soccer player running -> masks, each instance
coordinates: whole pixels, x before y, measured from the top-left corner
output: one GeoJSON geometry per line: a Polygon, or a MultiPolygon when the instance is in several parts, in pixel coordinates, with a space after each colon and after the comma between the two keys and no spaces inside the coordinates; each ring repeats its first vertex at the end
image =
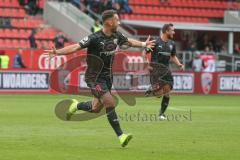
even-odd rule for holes
{"type": "Polygon", "coordinates": [[[165,112],[169,104],[170,94],[171,89],[172,91],[173,85],[173,77],[169,68],[169,61],[173,61],[180,69],[180,70],[184,70],[184,65],[179,62],[179,60],[176,55],[176,49],[175,42],[171,39],[173,39],[175,33],[174,29],[173,24],[169,23],[171,24],[164,24],[162,28],[162,35],[156,39],[155,44],[155,46],[152,51],[148,51],[146,48],[146,52],[143,52],[143,57],[146,61],[146,53],[152,52],[151,53],[151,62],[149,66],[151,87],[146,91],[145,95],[147,96],[151,94],[152,94],[157,97],[159,97],[163,96],[161,104],[161,107],[159,115],[160,120],[166,120],[165,112]]]}
{"type": "Polygon", "coordinates": [[[112,10],[105,10],[102,14],[103,29],[92,34],[88,36],[83,39],[78,43],[57,50],[54,48],[51,50],[46,50],[47,54],[51,56],[69,54],[85,48],[87,48],[87,69],[85,75],[85,80],[88,86],[91,90],[93,97],[93,101],[83,102],[78,102],[77,100],[73,99],[71,104],[67,115],[67,119],[71,119],[71,117],[77,110],[81,110],[93,113],[99,113],[103,107],[105,107],[107,116],[109,122],[119,139],[122,147],[125,147],[132,138],[132,134],[124,134],[120,126],[117,115],[115,109],[115,103],[113,95],[111,94],[112,82],[112,65],[114,56],[120,46],[138,47],[145,48],[150,48],[154,47],[154,40],[150,41],[150,37],[144,42],[139,41],[135,40],[125,37],[122,33],[118,31],[118,27],[120,23],[120,21],[116,11],[112,10]]]}

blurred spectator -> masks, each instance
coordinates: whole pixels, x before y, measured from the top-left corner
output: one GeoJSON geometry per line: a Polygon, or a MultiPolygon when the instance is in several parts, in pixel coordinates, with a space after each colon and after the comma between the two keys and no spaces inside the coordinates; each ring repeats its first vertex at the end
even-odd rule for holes
{"type": "Polygon", "coordinates": [[[88,9],[93,10],[94,2],[93,0],[85,0],[84,3],[87,8],[88,9]]]}
{"type": "Polygon", "coordinates": [[[100,14],[106,10],[113,9],[114,7],[114,1],[112,0],[96,0],[98,1],[94,1],[92,10],[96,13],[99,14],[100,14]]]}
{"type": "Polygon", "coordinates": [[[124,9],[126,13],[132,13],[132,9],[130,8],[128,4],[128,0],[71,0],[71,3],[79,8],[80,6],[80,10],[81,10],[93,18],[97,18],[90,12],[87,11],[90,10],[99,15],[106,10],[110,9],[114,9],[116,10],[118,15],[120,16],[120,13],[122,9],[124,9]]]}
{"type": "Polygon", "coordinates": [[[194,42],[192,42],[190,46],[187,50],[188,51],[192,52],[193,53],[197,50],[196,47],[196,43],[194,42]]]}
{"type": "Polygon", "coordinates": [[[161,0],[161,4],[164,5],[170,5],[171,4],[171,0],[161,0]]]}
{"type": "Polygon", "coordinates": [[[240,56],[240,48],[238,43],[235,43],[234,46],[234,54],[235,54],[240,56]]]}
{"type": "Polygon", "coordinates": [[[19,49],[17,53],[14,57],[13,68],[26,68],[26,67],[23,62],[22,59],[22,49],[19,49]]]}
{"type": "Polygon", "coordinates": [[[54,39],[54,42],[56,49],[63,48],[64,47],[64,43],[68,41],[67,39],[61,31],[60,33],[58,33],[54,39]]]}
{"type": "Polygon", "coordinates": [[[123,8],[124,12],[128,14],[131,14],[133,12],[131,7],[129,5],[128,0],[119,0],[119,5],[120,3],[121,8],[123,8]]]}
{"type": "Polygon", "coordinates": [[[91,27],[91,32],[94,33],[100,30],[101,30],[100,22],[101,21],[97,20],[93,23],[95,24],[91,27]]]}
{"type": "Polygon", "coordinates": [[[194,72],[201,72],[204,66],[204,64],[201,58],[201,56],[200,52],[195,52],[194,54],[194,58],[192,62],[192,68],[194,72]]]}
{"type": "Polygon", "coordinates": [[[3,69],[8,69],[9,67],[8,68],[9,64],[9,56],[7,55],[0,55],[0,68],[3,69]]]}
{"type": "Polygon", "coordinates": [[[212,42],[209,42],[206,46],[210,47],[209,48],[209,51],[212,52],[214,52],[213,46],[212,42]]]}
{"type": "Polygon", "coordinates": [[[199,37],[198,35],[197,42],[197,46],[198,44],[197,49],[200,50],[204,50],[207,45],[208,47],[209,43],[209,38],[208,34],[205,33],[201,34],[199,37]]]}
{"type": "MultiPolygon", "coordinates": [[[[105,0],[104,2],[105,10],[113,9],[113,8],[114,4],[113,6],[114,2],[111,1],[113,0],[105,0]]],[[[100,12],[100,14],[101,14],[101,13],[100,12]]]]}
{"type": "Polygon", "coordinates": [[[120,17],[121,10],[121,6],[118,0],[116,0],[114,4],[114,8],[117,12],[118,16],[120,17]]]}
{"type": "Polygon", "coordinates": [[[228,54],[227,47],[228,46],[224,45],[221,47],[221,53],[226,54],[228,54]]]}
{"type": "Polygon", "coordinates": [[[5,55],[5,51],[4,50],[0,50],[0,69],[1,67],[1,55],[5,55]]]}
{"type": "Polygon", "coordinates": [[[37,29],[33,29],[29,37],[29,41],[31,49],[32,48],[37,48],[37,44],[35,39],[35,35],[37,31],[35,30],[37,29]]]}
{"type": "Polygon", "coordinates": [[[26,9],[28,14],[31,15],[35,15],[37,12],[38,11],[37,0],[29,0],[27,4],[26,6],[25,4],[25,9],[26,9]]]}
{"type": "Polygon", "coordinates": [[[11,23],[10,18],[2,18],[4,17],[0,18],[0,28],[10,28],[11,27],[11,23]]]}
{"type": "Polygon", "coordinates": [[[201,56],[201,60],[202,59],[204,64],[204,68],[203,71],[206,72],[215,72],[216,70],[216,58],[213,52],[210,51],[209,46],[206,46],[204,51],[204,55],[201,56]]]}
{"type": "Polygon", "coordinates": [[[220,38],[219,37],[216,41],[215,50],[214,51],[218,53],[222,52],[224,49],[223,50],[224,46],[224,43],[222,39],[220,38]]]}
{"type": "Polygon", "coordinates": [[[97,0],[95,1],[89,0],[87,6],[89,7],[87,8],[91,10],[95,13],[100,14],[106,9],[105,2],[107,0],[97,0]]]}
{"type": "Polygon", "coordinates": [[[25,0],[18,0],[19,4],[22,6],[26,5],[25,4],[25,0]]]}
{"type": "Polygon", "coordinates": [[[81,7],[80,0],[72,0],[71,3],[78,8],[80,8],[81,7]]]}
{"type": "Polygon", "coordinates": [[[206,45],[203,53],[206,55],[209,54],[214,53],[209,49],[211,48],[207,45],[206,45]]]}

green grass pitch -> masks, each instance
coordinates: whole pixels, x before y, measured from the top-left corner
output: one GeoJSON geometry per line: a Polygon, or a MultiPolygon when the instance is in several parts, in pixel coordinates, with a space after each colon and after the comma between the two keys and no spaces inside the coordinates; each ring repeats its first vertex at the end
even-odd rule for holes
{"type": "Polygon", "coordinates": [[[69,122],[63,121],[57,118],[54,113],[54,108],[57,103],[63,99],[74,98],[84,101],[91,98],[86,97],[63,95],[0,95],[0,160],[124,160],[227,160],[236,160],[240,159],[240,96],[210,96],[188,95],[176,95],[171,97],[170,105],[167,112],[168,115],[172,115],[168,121],[159,121],[150,118],[146,119],[145,115],[157,114],[159,109],[161,99],[153,98],[138,98],[136,106],[131,107],[122,101],[120,101],[117,112],[120,117],[122,129],[127,133],[130,132],[135,136],[126,148],[121,148],[119,142],[112,129],[108,123],[105,116],[100,117],[94,120],[77,122],[69,122]],[[137,113],[142,114],[140,118],[135,117],[130,118],[125,116],[137,115],[137,113]],[[175,120],[172,116],[179,116],[175,120]]]}

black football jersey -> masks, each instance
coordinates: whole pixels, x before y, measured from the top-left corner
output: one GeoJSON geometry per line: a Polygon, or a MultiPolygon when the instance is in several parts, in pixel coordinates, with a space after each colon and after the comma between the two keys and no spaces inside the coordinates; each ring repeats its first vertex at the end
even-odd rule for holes
{"type": "Polygon", "coordinates": [[[153,49],[151,56],[151,62],[153,63],[162,64],[166,66],[170,66],[169,65],[170,56],[172,56],[176,55],[176,49],[175,42],[171,40],[170,40],[167,42],[163,41],[161,38],[157,38],[155,43],[155,47],[153,49]]]}
{"type": "Polygon", "coordinates": [[[87,48],[87,57],[86,62],[87,60],[87,66],[86,77],[91,78],[96,78],[99,76],[103,76],[101,77],[113,75],[112,74],[112,65],[113,61],[118,45],[128,42],[128,39],[120,32],[116,32],[114,33],[110,36],[105,35],[103,31],[101,30],[99,31],[94,33],[82,39],[79,43],[82,49],[83,48],[87,48]]]}

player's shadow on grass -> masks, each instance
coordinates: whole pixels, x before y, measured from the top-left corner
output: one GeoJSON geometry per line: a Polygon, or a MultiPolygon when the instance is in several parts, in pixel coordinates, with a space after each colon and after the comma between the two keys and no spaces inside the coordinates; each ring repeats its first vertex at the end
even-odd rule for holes
{"type": "MultiPolygon", "coordinates": [[[[72,103],[72,100],[70,99],[66,99],[57,103],[57,105],[55,107],[55,115],[60,119],[64,121],[86,121],[91,120],[97,118],[106,114],[106,109],[104,108],[98,113],[92,113],[88,112],[80,111],[82,113],[77,113],[77,112],[74,114],[69,118],[68,116],[68,112],[69,108],[72,103]]],[[[116,96],[114,96],[116,104],[117,107],[119,102],[116,96]]]]}
{"type": "Polygon", "coordinates": [[[72,103],[72,100],[70,99],[65,99],[67,100],[63,100],[58,103],[55,108],[55,115],[60,119],[64,121],[86,121],[94,119],[99,117],[105,114],[106,114],[104,109],[102,109],[100,113],[91,113],[87,112],[77,113],[73,114],[69,120],[67,117],[67,115],[69,107],[72,103]]]}

